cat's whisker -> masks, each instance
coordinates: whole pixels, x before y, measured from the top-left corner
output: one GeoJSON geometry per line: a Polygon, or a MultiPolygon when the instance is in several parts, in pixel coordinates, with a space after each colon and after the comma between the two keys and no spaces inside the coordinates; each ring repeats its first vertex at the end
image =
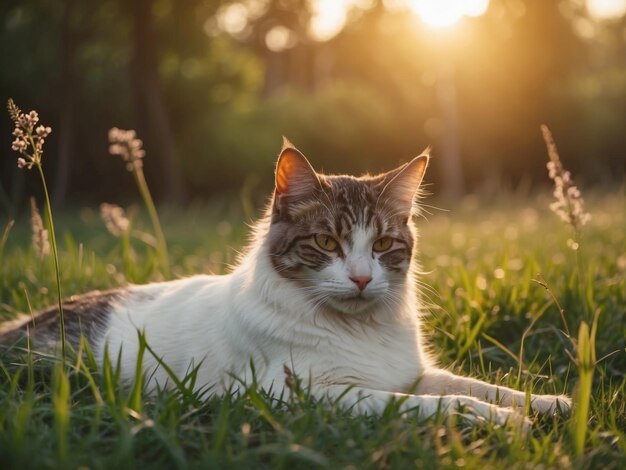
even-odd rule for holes
{"type": "Polygon", "coordinates": [[[395,307],[401,306],[403,299],[399,292],[396,296],[391,290],[388,295],[384,296],[381,297],[383,301],[384,301],[390,305],[390,306],[395,307]]]}
{"type": "Polygon", "coordinates": [[[327,304],[329,300],[328,298],[324,297],[319,297],[321,298],[317,299],[315,303],[313,303],[311,310],[311,314],[314,318],[316,313],[321,311],[321,307],[327,304]]]}
{"type": "Polygon", "coordinates": [[[439,292],[434,288],[430,285],[418,279],[417,279],[413,281],[415,282],[415,284],[419,287],[418,291],[420,294],[424,294],[424,292],[427,292],[438,298],[442,298],[439,292]]]}
{"type": "Polygon", "coordinates": [[[444,209],[444,208],[428,204],[420,203],[420,208],[429,215],[435,215],[431,212],[426,210],[426,208],[431,209],[434,211],[437,211],[449,213],[451,211],[448,209],[444,209]]]}
{"type": "Polygon", "coordinates": [[[392,311],[396,306],[394,302],[392,297],[384,296],[380,297],[380,301],[383,305],[385,307],[389,310],[392,311]]]}

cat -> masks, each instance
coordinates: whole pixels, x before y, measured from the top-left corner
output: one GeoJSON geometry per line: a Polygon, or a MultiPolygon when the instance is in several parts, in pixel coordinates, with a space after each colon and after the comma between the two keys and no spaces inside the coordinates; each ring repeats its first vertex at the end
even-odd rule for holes
{"type": "MultiPolygon", "coordinates": [[[[391,399],[397,399],[403,412],[412,411],[424,419],[438,413],[451,416],[462,406],[474,420],[488,419],[503,425],[507,421],[529,426],[519,409],[526,401],[526,393],[453,374],[437,366],[428,351],[419,318],[424,312],[417,290],[416,231],[414,220],[420,186],[429,161],[428,151],[390,172],[375,176],[324,175],[316,172],[304,155],[285,139],[276,165],[274,193],[263,217],[254,227],[250,245],[229,275],[200,275],[178,280],[140,285],[72,297],[65,304],[66,339],[75,346],[81,334],[86,336],[100,364],[107,352],[114,365],[120,356],[121,378],[126,382],[133,382],[139,348],[138,331],[142,331],[154,354],[145,353],[142,366],[150,388],[173,386],[169,372],[158,362],[162,361],[180,378],[197,367],[196,388],[220,394],[254,378],[258,386],[280,397],[293,373],[302,378],[315,398],[336,400],[358,414],[380,414],[391,399]]],[[[7,344],[29,326],[31,346],[53,348],[59,341],[58,311],[54,307],[31,319],[11,321],[0,330],[1,343],[7,344]]],[[[539,412],[569,411],[572,401],[565,395],[531,395],[531,407],[539,412]]]]}

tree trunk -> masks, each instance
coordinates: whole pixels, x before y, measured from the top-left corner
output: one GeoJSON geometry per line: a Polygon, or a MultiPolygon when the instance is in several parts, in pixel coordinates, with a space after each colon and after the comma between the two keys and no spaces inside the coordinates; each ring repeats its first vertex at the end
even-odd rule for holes
{"type": "Polygon", "coordinates": [[[443,124],[443,131],[441,139],[441,159],[444,170],[443,177],[443,197],[452,200],[459,200],[465,192],[464,179],[459,140],[459,136],[456,95],[456,90],[454,80],[454,70],[453,65],[440,63],[439,68],[436,88],[443,124]]]}
{"type": "Polygon", "coordinates": [[[182,202],[185,196],[184,183],[177,161],[177,151],[172,132],[169,118],[160,86],[158,71],[156,47],[156,36],[154,32],[152,16],[152,0],[133,0],[132,4],[134,29],[134,53],[131,66],[135,111],[137,122],[137,130],[140,137],[144,139],[147,155],[146,166],[150,166],[150,161],[158,162],[160,176],[159,187],[163,188],[162,197],[169,202],[177,203],[182,202]]]}
{"type": "Polygon", "coordinates": [[[72,28],[72,16],[74,12],[75,0],[65,0],[63,14],[61,24],[61,70],[59,78],[59,95],[60,101],[58,107],[59,111],[58,142],[57,161],[55,165],[55,171],[53,199],[55,205],[60,206],[64,203],[67,193],[73,157],[74,123],[74,95],[76,88],[76,83],[74,69],[74,62],[76,46],[76,35],[72,28]]]}

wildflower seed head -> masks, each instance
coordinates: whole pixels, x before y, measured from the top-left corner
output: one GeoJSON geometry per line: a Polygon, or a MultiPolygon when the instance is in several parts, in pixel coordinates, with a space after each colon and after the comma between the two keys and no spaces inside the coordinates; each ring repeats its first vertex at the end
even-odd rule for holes
{"type": "Polygon", "coordinates": [[[22,113],[21,109],[16,105],[12,98],[9,98],[7,106],[8,111],[10,116],[13,121],[15,121],[19,119],[19,117],[22,113]]]}
{"type": "Polygon", "coordinates": [[[35,165],[39,165],[41,162],[45,140],[52,131],[51,127],[40,125],[34,128],[39,121],[39,117],[37,111],[31,111],[25,115],[12,99],[9,99],[7,108],[15,127],[12,134],[15,138],[11,145],[12,150],[16,151],[21,154],[17,161],[18,167],[30,169],[35,165]]]}
{"type": "Polygon", "coordinates": [[[48,231],[44,227],[43,222],[36,205],[35,199],[31,197],[30,201],[31,203],[31,217],[32,239],[32,244],[35,255],[41,259],[42,259],[50,253],[50,245],[48,231]]]}
{"type": "Polygon", "coordinates": [[[143,167],[143,163],[142,159],[145,157],[145,152],[143,149],[143,144],[142,140],[137,138],[135,130],[126,130],[115,127],[109,130],[108,136],[110,145],[109,152],[112,155],[119,155],[126,164],[127,170],[132,172],[143,167]]]}
{"type": "Polygon", "coordinates": [[[28,146],[27,142],[24,139],[18,138],[12,142],[12,150],[22,153],[26,150],[28,146]]]}
{"type": "Polygon", "coordinates": [[[130,222],[125,213],[124,209],[113,204],[104,203],[100,205],[100,212],[102,220],[103,220],[108,231],[116,237],[119,237],[125,234],[130,228],[130,222]]]}
{"type": "Polygon", "coordinates": [[[547,126],[542,125],[541,129],[547,148],[550,160],[547,164],[549,178],[553,180],[554,184],[554,191],[553,193],[555,200],[549,207],[561,220],[570,225],[576,230],[588,223],[591,218],[590,214],[584,210],[584,200],[580,191],[573,183],[570,172],[564,169],[559,156],[557,148],[550,131],[547,126]]]}
{"type": "Polygon", "coordinates": [[[28,114],[24,115],[24,121],[27,127],[32,131],[32,130],[39,120],[39,117],[37,112],[33,110],[28,113],[28,114]]]}
{"type": "Polygon", "coordinates": [[[52,130],[51,127],[43,126],[41,125],[36,128],[36,133],[39,137],[44,139],[50,134],[52,130]]]}

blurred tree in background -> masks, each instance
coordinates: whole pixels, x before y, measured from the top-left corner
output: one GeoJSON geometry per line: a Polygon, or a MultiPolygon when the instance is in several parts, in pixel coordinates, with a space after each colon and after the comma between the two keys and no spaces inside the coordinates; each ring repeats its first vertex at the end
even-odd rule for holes
{"type": "MultiPolygon", "coordinates": [[[[590,15],[583,0],[492,0],[484,15],[465,19],[448,29],[429,29],[397,1],[351,1],[342,29],[323,38],[311,31],[320,7],[315,0],[257,0],[235,1],[201,0],[5,0],[0,3],[0,99],[14,98],[23,109],[38,108],[44,121],[54,129],[47,148],[46,171],[53,176],[55,201],[84,204],[135,196],[118,159],[108,157],[106,135],[111,126],[135,128],[146,143],[146,174],[160,202],[179,202],[216,197],[246,187],[259,194],[268,189],[281,135],[287,135],[319,168],[334,172],[374,172],[394,167],[432,144],[434,159],[429,179],[436,194],[497,190],[545,180],[545,152],[539,131],[541,122],[551,126],[562,154],[580,181],[590,184],[622,184],[626,167],[626,16],[600,21],[590,15]],[[459,163],[443,157],[456,154],[459,163]]],[[[25,199],[30,179],[17,170],[11,149],[9,117],[0,120],[0,212],[11,212],[25,199]]]]}

